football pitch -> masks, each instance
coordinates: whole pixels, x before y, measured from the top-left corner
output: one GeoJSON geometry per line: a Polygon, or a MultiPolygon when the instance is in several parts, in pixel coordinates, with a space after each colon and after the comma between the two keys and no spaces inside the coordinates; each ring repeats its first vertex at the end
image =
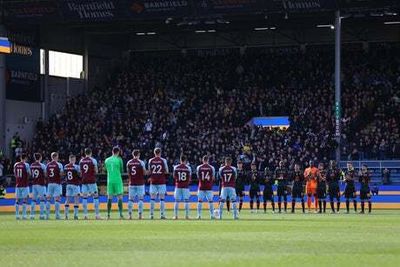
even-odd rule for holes
{"type": "MultiPolygon", "coordinates": [[[[197,220],[144,220],[76,221],[38,221],[16,221],[12,214],[0,215],[0,266],[222,266],[371,266],[399,266],[400,258],[400,210],[373,211],[371,215],[348,214],[270,214],[251,214],[247,210],[241,212],[239,221],[233,221],[230,214],[225,213],[223,221],[197,220]]],[[[173,211],[168,211],[167,216],[171,217],[173,211]]]]}

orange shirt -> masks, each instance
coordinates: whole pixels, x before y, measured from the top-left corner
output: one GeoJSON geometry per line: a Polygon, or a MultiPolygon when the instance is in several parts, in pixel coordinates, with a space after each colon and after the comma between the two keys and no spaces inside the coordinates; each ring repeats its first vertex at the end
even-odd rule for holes
{"type": "Polygon", "coordinates": [[[314,167],[307,167],[304,172],[304,176],[307,182],[306,185],[307,188],[317,188],[317,178],[319,174],[319,172],[318,168],[314,167]],[[310,178],[309,176],[310,174],[310,178]]]}

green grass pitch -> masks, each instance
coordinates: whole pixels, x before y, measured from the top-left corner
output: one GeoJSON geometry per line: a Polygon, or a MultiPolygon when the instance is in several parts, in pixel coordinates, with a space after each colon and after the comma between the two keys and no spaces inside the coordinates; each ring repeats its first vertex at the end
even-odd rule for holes
{"type": "MultiPolygon", "coordinates": [[[[226,214],[223,221],[200,220],[154,221],[147,220],[73,221],[16,221],[12,214],[0,215],[0,266],[189,266],[352,266],[400,266],[400,211],[374,211],[372,215],[344,214],[251,214],[247,211],[242,211],[239,222],[231,220],[231,214],[226,214]]],[[[168,211],[167,215],[171,217],[173,211],[168,211]]]]}

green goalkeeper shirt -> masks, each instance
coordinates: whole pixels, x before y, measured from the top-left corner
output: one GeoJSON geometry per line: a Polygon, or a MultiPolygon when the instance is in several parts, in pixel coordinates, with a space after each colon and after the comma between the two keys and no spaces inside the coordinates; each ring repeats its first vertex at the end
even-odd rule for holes
{"type": "Polygon", "coordinates": [[[108,157],[105,161],[105,167],[107,171],[107,182],[110,183],[122,183],[122,182],[123,162],[120,156],[112,156],[108,157]]]}

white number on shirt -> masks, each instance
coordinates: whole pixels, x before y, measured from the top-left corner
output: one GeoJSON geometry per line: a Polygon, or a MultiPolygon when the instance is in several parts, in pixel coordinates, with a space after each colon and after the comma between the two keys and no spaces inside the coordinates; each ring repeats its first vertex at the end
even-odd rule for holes
{"type": "Polygon", "coordinates": [[[22,169],[16,169],[17,176],[18,178],[22,178],[22,169]]]}
{"type": "Polygon", "coordinates": [[[187,176],[186,172],[178,172],[178,180],[181,181],[186,181],[187,177],[187,176]]]}
{"type": "Polygon", "coordinates": [[[89,169],[89,168],[88,164],[85,164],[81,167],[84,169],[85,173],[87,173],[89,169]]]}
{"type": "Polygon", "coordinates": [[[68,171],[67,174],[67,178],[68,180],[72,180],[73,179],[73,175],[72,171],[68,171]]]}
{"type": "Polygon", "coordinates": [[[232,174],[233,173],[225,173],[224,176],[224,181],[227,183],[231,180],[232,174]]]}
{"type": "Polygon", "coordinates": [[[201,179],[204,180],[208,180],[209,182],[210,178],[210,173],[208,172],[201,172],[201,179]]]}
{"type": "Polygon", "coordinates": [[[38,169],[33,170],[33,174],[32,172],[33,178],[38,178],[40,173],[38,169]]]}
{"type": "Polygon", "coordinates": [[[137,171],[136,170],[136,166],[132,166],[131,169],[131,173],[132,175],[136,175],[137,171]]]}
{"type": "Polygon", "coordinates": [[[161,169],[162,171],[162,166],[160,165],[151,165],[152,173],[155,174],[162,174],[161,169]]]}
{"type": "Polygon", "coordinates": [[[54,169],[55,168],[50,168],[49,170],[50,172],[49,177],[54,177],[55,176],[54,169]]]}

